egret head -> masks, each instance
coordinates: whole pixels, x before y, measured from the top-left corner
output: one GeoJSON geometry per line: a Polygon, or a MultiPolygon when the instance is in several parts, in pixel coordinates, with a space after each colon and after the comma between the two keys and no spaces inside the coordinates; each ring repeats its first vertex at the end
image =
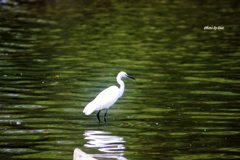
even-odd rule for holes
{"type": "Polygon", "coordinates": [[[127,74],[126,72],[122,71],[120,72],[119,72],[117,77],[121,78],[119,79],[127,77],[128,78],[135,79],[135,78],[127,74]]]}

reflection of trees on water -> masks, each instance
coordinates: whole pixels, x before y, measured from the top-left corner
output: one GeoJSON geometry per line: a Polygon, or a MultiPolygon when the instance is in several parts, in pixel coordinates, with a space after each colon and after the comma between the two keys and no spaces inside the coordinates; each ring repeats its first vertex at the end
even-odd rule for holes
{"type": "Polygon", "coordinates": [[[94,157],[105,158],[113,158],[119,160],[126,160],[126,158],[124,156],[124,151],[125,147],[124,145],[125,141],[124,141],[123,137],[112,135],[112,133],[110,132],[101,131],[97,130],[87,130],[89,131],[85,131],[84,136],[87,141],[85,145],[84,146],[88,148],[94,148],[98,149],[98,150],[103,153],[93,155],[94,157]]]}

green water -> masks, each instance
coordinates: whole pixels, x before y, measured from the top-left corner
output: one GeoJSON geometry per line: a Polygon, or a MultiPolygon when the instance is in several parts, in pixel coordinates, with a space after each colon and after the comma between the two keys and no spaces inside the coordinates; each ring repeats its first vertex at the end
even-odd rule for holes
{"type": "Polygon", "coordinates": [[[66,0],[34,1],[1,0],[0,7],[0,160],[38,160],[42,159],[61,160],[72,160],[72,151],[77,147],[99,159],[140,160],[153,159],[172,159],[176,160],[203,159],[240,159],[240,150],[240,94],[239,90],[240,82],[239,15],[239,0],[233,0],[217,2],[212,0],[199,1],[195,2],[186,0],[182,1],[175,0],[163,1],[76,1],[66,0]],[[122,70],[136,77],[136,81],[125,80],[126,89],[124,95],[108,112],[108,127],[98,126],[96,114],[85,116],[82,112],[84,106],[94,98],[98,92],[107,87],[116,83],[115,76],[122,70]],[[223,26],[224,30],[204,30],[204,26],[223,26]]]}

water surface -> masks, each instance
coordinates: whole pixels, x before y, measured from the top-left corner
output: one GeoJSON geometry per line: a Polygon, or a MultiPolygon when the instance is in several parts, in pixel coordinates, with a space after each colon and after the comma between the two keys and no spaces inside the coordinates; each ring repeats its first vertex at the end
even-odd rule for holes
{"type": "Polygon", "coordinates": [[[142,1],[135,2],[113,1],[73,1],[69,0],[49,1],[2,1],[0,5],[0,134],[0,159],[19,160],[53,159],[66,160],[72,159],[72,151],[77,147],[99,159],[198,159],[239,159],[240,148],[239,141],[239,127],[240,111],[239,86],[240,58],[238,29],[239,25],[237,13],[239,13],[239,1],[216,2],[211,0],[195,2],[189,1],[154,1],[150,2],[142,1]],[[84,106],[94,98],[98,92],[111,85],[116,85],[115,75],[122,70],[136,77],[136,81],[125,80],[126,89],[122,98],[109,110],[107,127],[102,124],[98,126],[96,115],[86,116],[82,113],[84,106]],[[224,26],[224,30],[204,30],[204,26],[224,26]]]}

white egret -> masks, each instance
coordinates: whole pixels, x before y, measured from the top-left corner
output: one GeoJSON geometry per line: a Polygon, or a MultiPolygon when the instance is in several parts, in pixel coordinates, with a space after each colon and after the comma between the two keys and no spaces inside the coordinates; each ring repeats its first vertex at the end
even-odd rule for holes
{"type": "Polygon", "coordinates": [[[100,114],[101,110],[105,109],[104,120],[105,124],[107,121],[107,114],[108,110],[123,94],[125,86],[123,80],[121,79],[126,77],[128,78],[135,79],[135,78],[122,71],[120,72],[119,72],[116,78],[117,81],[120,86],[120,87],[115,86],[111,86],[107,88],[98,94],[94,100],[87,104],[83,111],[86,115],[90,115],[91,114],[95,111],[98,111],[97,116],[99,122],[100,124],[100,114]]]}

